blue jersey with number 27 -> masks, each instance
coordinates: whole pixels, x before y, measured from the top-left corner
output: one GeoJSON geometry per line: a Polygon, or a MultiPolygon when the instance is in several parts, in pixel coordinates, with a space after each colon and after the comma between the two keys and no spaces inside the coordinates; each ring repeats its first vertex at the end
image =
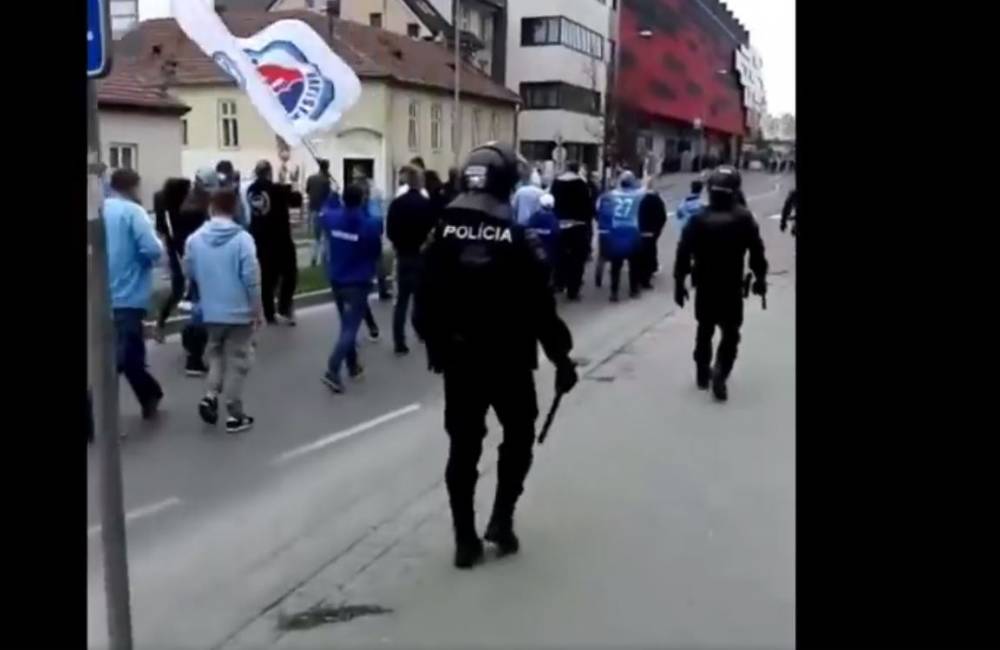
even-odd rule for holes
{"type": "Polygon", "coordinates": [[[605,256],[613,258],[627,257],[635,253],[641,241],[638,216],[640,203],[645,194],[644,189],[616,189],[606,193],[601,197],[598,209],[598,221],[602,251],[605,256]]]}

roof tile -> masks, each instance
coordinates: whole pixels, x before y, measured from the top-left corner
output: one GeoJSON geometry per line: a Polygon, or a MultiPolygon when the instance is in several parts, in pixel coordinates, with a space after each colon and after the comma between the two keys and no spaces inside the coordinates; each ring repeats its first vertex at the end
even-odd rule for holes
{"type": "MultiPolygon", "coordinates": [[[[309,24],[354,71],[361,78],[388,78],[404,84],[449,91],[454,91],[454,65],[452,52],[438,43],[423,41],[346,20],[333,19],[333,37],[328,34],[329,21],[326,16],[306,11],[263,12],[229,10],[222,14],[223,21],[234,35],[245,38],[282,19],[297,19],[309,24]]],[[[144,21],[116,44],[116,56],[124,56],[134,65],[151,75],[158,75],[165,61],[177,61],[176,72],[170,84],[185,85],[232,83],[231,79],[185,35],[173,18],[144,21]]],[[[497,83],[466,62],[462,67],[460,86],[463,94],[510,103],[521,101],[517,94],[497,83]]]]}

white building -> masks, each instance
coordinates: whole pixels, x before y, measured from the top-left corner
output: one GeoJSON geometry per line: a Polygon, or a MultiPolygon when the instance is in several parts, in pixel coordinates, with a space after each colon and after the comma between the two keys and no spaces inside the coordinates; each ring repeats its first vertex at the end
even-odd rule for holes
{"type": "Polygon", "coordinates": [[[518,137],[521,153],[531,161],[562,157],[556,147],[560,144],[565,149],[565,159],[583,162],[591,171],[599,166],[604,132],[603,116],[606,97],[609,63],[614,55],[617,14],[611,7],[617,3],[600,0],[512,0],[508,4],[507,65],[507,86],[522,96],[522,107],[518,124],[518,137]]]}
{"type": "Polygon", "coordinates": [[[139,20],[139,13],[138,0],[110,0],[109,4],[110,14],[110,22],[112,30],[112,37],[117,40],[118,39],[137,24],[139,20]]]}

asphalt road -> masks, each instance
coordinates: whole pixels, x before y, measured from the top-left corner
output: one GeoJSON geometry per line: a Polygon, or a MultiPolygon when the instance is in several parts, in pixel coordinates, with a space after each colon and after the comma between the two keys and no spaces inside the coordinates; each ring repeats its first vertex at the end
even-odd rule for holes
{"type": "MultiPolygon", "coordinates": [[[[162,416],[153,425],[141,422],[133,395],[122,382],[123,428],[129,433],[122,448],[136,639],[151,645],[190,645],[213,648],[250,626],[264,610],[339,557],[356,557],[356,545],[369,530],[398,524],[398,514],[410,508],[418,497],[439,493],[447,440],[441,430],[440,379],[426,372],[423,351],[411,341],[412,355],[399,360],[390,353],[390,305],[372,303],[384,335],[379,343],[364,343],[361,353],[367,371],[365,381],[349,384],[347,394],[333,397],[319,381],[337,328],[336,313],[329,304],[301,311],[298,328],[268,328],[260,334],[257,362],[246,387],[245,404],[258,421],[253,431],[235,438],[201,424],[195,406],[203,391],[203,381],[183,377],[183,356],[175,336],[162,346],[150,344],[150,366],[166,390],[162,416]]],[[[585,287],[583,303],[560,306],[577,339],[577,353],[594,364],[672,306],[669,276],[677,234],[671,226],[661,241],[661,274],[656,291],[640,300],[609,306],[606,291],[585,287]]],[[[792,179],[752,174],[746,178],[746,193],[761,224],[773,270],[780,275],[792,271],[795,253],[771,216],[778,213],[792,179]]],[[[88,448],[89,629],[91,644],[101,645],[104,632],[95,453],[88,448]]],[[[677,187],[677,200],[687,188],[677,187]]]]}

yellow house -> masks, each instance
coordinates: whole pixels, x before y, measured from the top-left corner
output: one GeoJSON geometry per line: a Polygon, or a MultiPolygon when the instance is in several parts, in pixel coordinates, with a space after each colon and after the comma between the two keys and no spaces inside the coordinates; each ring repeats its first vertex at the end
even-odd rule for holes
{"type": "MultiPolygon", "coordinates": [[[[416,40],[350,21],[335,21],[333,38],[329,37],[327,17],[304,12],[225,12],[222,17],[235,36],[247,36],[280,19],[295,18],[309,23],[356,72],[362,81],[362,98],[332,130],[311,140],[319,155],[330,160],[332,173],[341,185],[359,172],[371,177],[383,191],[394,186],[399,168],[417,155],[444,177],[456,159],[456,146],[461,159],[473,146],[495,139],[514,144],[518,96],[467,64],[461,68],[461,111],[460,138],[454,132],[454,73],[452,53],[442,45],[416,40]]],[[[281,168],[280,143],[239,88],[189,40],[172,19],[145,21],[123,39],[116,56],[129,56],[132,63],[147,70],[158,70],[175,96],[191,109],[183,118],[182,170],[185,176],[191,177],[198,168],[229,158],[247,179],[257,161],[267,158],[277,170],[281,168]]],[[[286,167],[302,183],[317,165],[304,147],[291,151],[286,167]]]]}

